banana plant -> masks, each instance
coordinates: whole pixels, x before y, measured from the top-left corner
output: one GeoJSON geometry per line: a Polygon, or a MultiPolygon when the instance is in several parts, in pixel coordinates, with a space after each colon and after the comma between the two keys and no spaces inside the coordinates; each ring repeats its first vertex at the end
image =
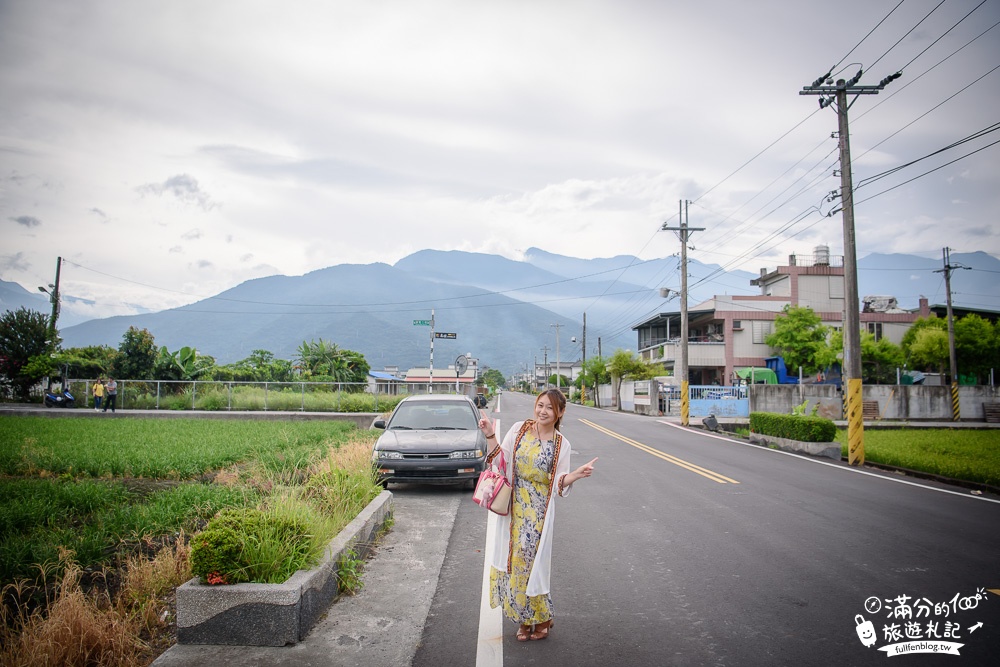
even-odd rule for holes
{"type": "Polygon", "coordinates": [[[198,380],[211,373],[216,361],[211,356],[200,355],[195,348],[185,346],[171,353],[164,345],[160,350],[155,366],[157,379],[188,381],[198,380]]]}

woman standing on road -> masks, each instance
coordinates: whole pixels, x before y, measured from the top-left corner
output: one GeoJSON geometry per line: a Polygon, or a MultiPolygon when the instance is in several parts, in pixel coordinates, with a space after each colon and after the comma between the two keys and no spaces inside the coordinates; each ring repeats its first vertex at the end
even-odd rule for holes
{"type": "Polygon", "coordinates": [[[534,407],[534,419],[515,423],[498,446],[493,421],[481,418],[479,425],[490,444],[491,454],[499,447],[506,461],[507,477],[513,487],[511,512],[506,516],[491,514],[491,520],[498,520],[493,541],[488,547],[486,556],[491,559],[490,587],[492,608],[501,606],[506,617],[520,624],[516,636],[518,641],[546,639],[552,626],[554,611],[550,593],[551,548],[555,517],[555,497],[567,495],[575,481],[592,476],[595,459],[575,470],[570,470],[571,446],[558,430],[566,407],[566,399],[560,390],[550,389],[538,394],[534,407]]]}

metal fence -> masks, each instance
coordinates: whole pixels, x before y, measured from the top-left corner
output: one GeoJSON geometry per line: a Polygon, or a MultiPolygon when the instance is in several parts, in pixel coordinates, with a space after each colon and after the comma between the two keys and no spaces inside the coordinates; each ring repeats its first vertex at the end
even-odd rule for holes
{"type": "MultiPolygon", "coordinates": [[[[431,393],[426,383],[409,385],[404,382],[353,383],[297,381],[293,382],[126,380],[125,380],[117,380],[117,409],[245,411],[358,412],[383,412],[392,408],[406,395],[431,393]]],[[[69,379],[65,388],[74,396],[76,408],[94,408],[93,387],[97,379],[69,379]]],[[[456,393],[455,383],[435,383],[432,393],[456,393]]],[[[39,386],[31,394],[40,401],[45,392],[44,386],[39,386]]],[[[471,397],[476,387],[461,387],[471,397]]]]}

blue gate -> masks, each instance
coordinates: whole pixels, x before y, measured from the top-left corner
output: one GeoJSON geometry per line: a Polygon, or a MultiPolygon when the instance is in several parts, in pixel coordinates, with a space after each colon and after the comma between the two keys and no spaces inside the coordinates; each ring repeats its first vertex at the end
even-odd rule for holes
{"type": "Polygon", "coordinates": [[[689,417],[705,417],[712,415],[719,417],[749,417],[749,400],[746,386],[697,386],[691,385],[689,389],[689,417]]]}

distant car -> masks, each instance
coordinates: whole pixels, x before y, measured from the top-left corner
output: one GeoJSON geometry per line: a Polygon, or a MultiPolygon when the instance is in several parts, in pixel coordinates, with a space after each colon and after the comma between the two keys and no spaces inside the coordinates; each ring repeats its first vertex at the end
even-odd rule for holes
{"type": "Polygon", "coordinates": [[[399,403],[388,420],[375,420],[373,427],[385,430],[373,447],[372,458],[383,486],[387,486],[389,482],[402,482],[432,484],[459,484],[468,483],[473,486],[484,468],[488,442],[478,427],[479,411],[470,398],[457,395],[422,395],[409,396],[399,403]]]}

